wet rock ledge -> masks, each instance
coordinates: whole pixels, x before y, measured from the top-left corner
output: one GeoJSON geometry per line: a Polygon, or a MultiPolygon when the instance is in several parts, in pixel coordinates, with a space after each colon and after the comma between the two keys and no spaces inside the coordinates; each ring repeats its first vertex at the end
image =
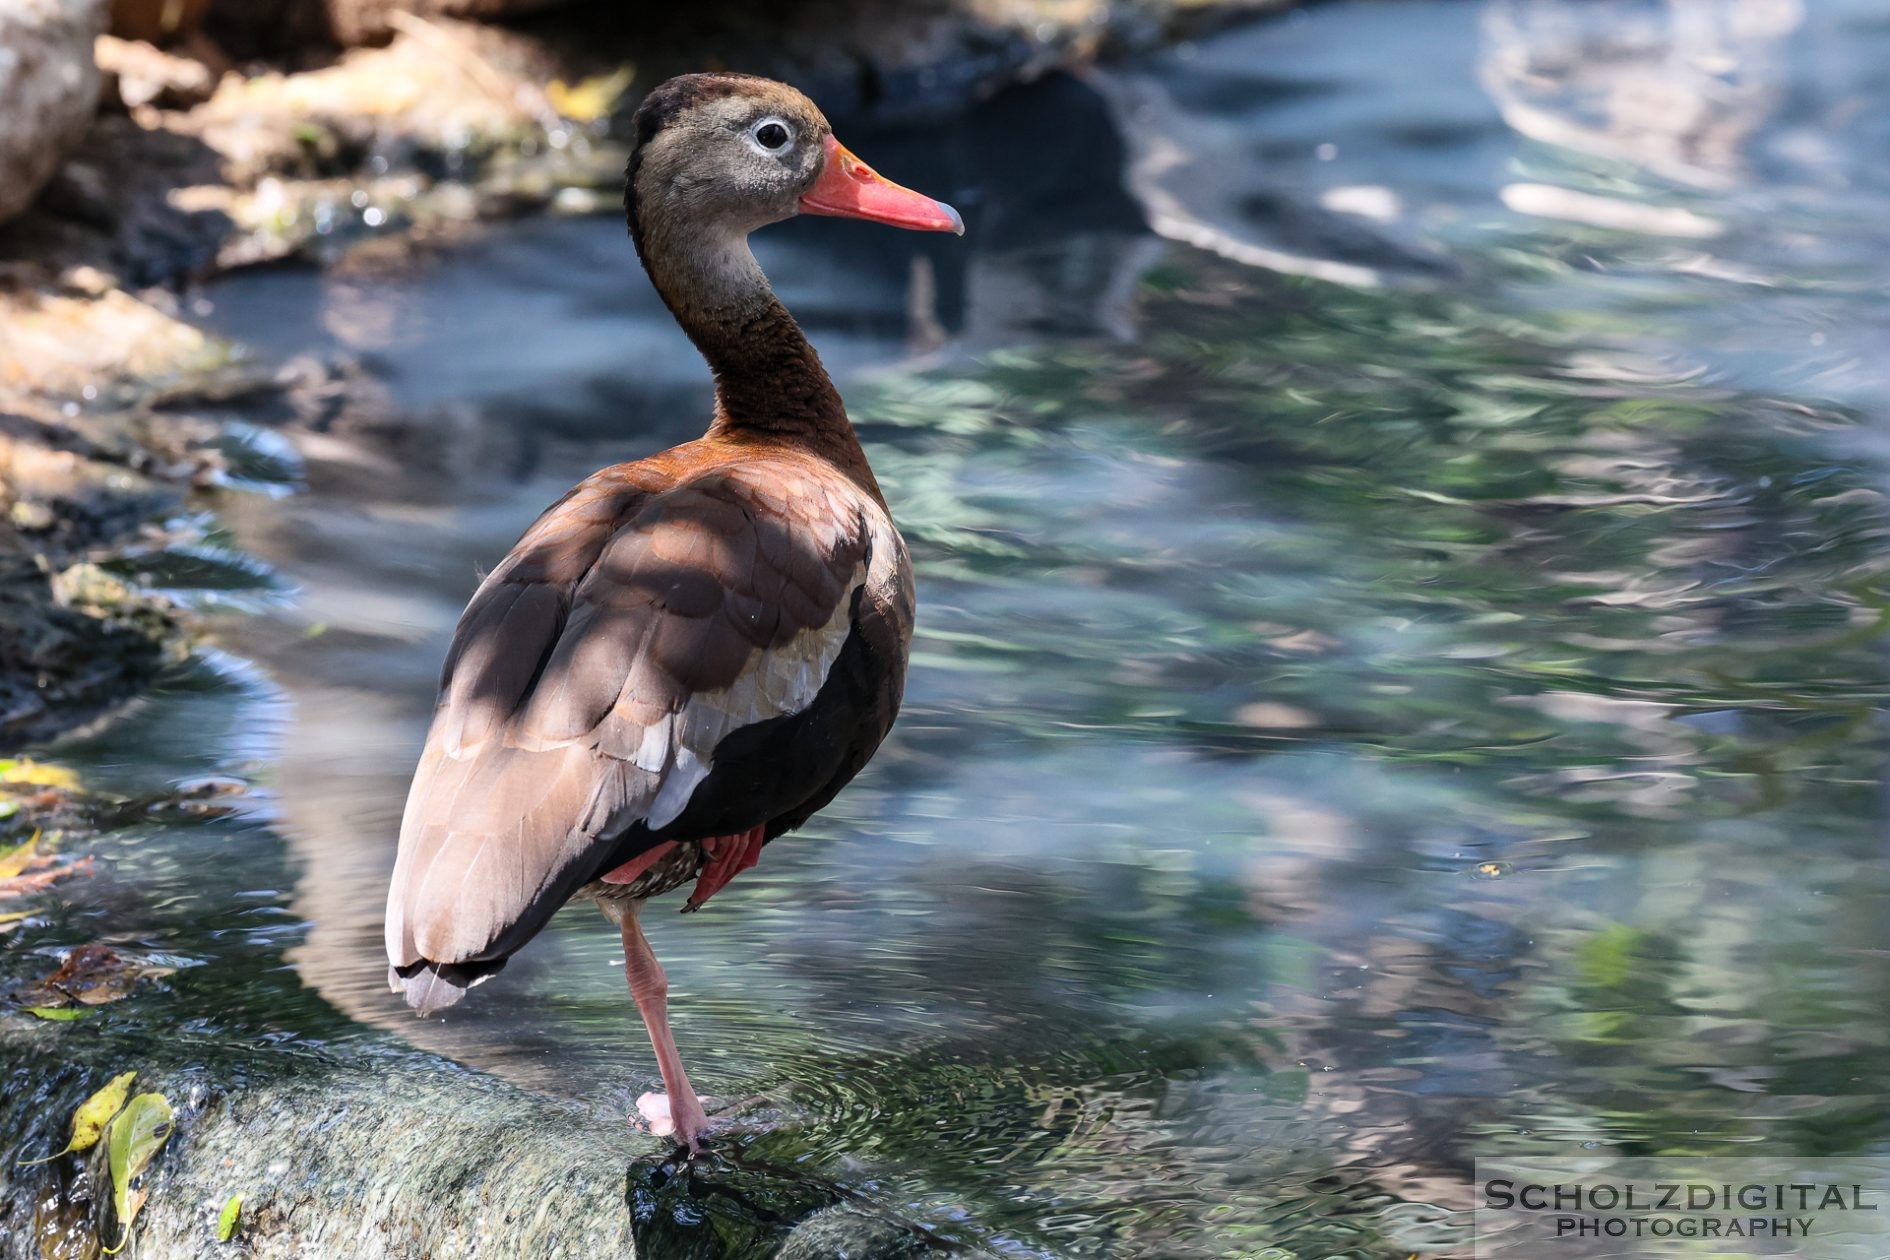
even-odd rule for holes
{"type": "Polygon", "coordinates": [[[434,1260],[462,1257],[631,1257],[811,1260],[845,1254],[866,1260],[973,1254],[964,1240],[946,1240],[798,1166],[763,1165],[757,1143],[772,1112],[745,1111],[710,1154],[685,1164],[667,1141],[635,1133],[626,1119],[636,1081],[584,1103],[541,1096],[406,1046],[388,1034],[353,1024],[300,981],[282,952],[294,934],[252,930],[238,889],[287,886],[296,876],[281,845],[249,844],[233,863],[225,846],[245,830],[241,781],[200,780],[129,798],[86,791],[65,766],[0,759],[0,1260],[94,1260],[123,1237],[126,1257],[230,1256],[434,1260]],[[116,1216],[107,1139],[86,1151],[61,1155],[75,1110],[116,1076],[137,1073],[127,1093],[160,1093],[174,1109],[172,1132],[135,1184],[130,1232],[116,1216]],[[152,905],[147,881],[176,889],[178,857],[151,852],[152,827],[191,828],[217,861],[191,876],[197,908],[239,928],[210,931],[221,953],[207,959],[171,907],[152,905]],[[233,1195],[243,1196],[235,1238],[216,1244],[218,1217],[233,1195]],[[39,854],[23,862],[11,842],[33,836],[39,854]]]}
{"type": "Polygon", "coordinates": [[[124,1256],[348,1257],[352,1260],[453,1260],[460,1257],[619,1258],[777,1257],[781,1260],[824,1260],[841,1255],[884,1260],[980,1255],[792,1170],[743,1168],[738,1151],[684,1163],[648,1140],[631,1137],[623,1119],[528,1094],[487,1077],[393,1049],[341,1056],[313,1048],[285,1075],[283,1047],[257,1051],[248,1061],[236,1046],[218,1047],[222,1085],[180,1060],[180,1052],[202,1048],[128,1032],[85,1036],[56,1025],[21,1029],[18,1016],[0,1016],[0,1132],[11,1135],[0,1177],[0,1260],[93,1260],[122,1235],[113,1211],[105,1144],[29,1169],[14,1163],[56,1151],[66,1138],[65,1116],[123,1064],[142,1067],[134,1089],[163,1092],[177,1109],[176,1128],[139,1185],[145,1197],[124,1256]],[[244,1195],[235,1239],[216,1244],[218,1213],[237,1192],[244,1195]]]}
{"type": "MultiPolygon", "coordinates": [[[[136,1218],[132,1255],[183,1257],[213,1251],[218,1212],[233,1193],[244,1192],[239,1253],[257,1256],[444,1257],[480,1255],[587,1256],[633,1254],[629,1212],[598,1209],[623,1202],[629,1156],[586,1117],[523,1097],[475,1074],[449,1075],[397,1063],[345,1064],[316,1057],[301,1075],[234,1090],[215,1088],[186,1066],[142,1070],[135,1088],[163,1092],[178,1108],[178,1126],[145,1180],[149,1196],[136,1218]]],[[[6,1168],[0,1178],[0,1257],[90,1257],[119,1236],[103,1142],[85,1157],[70,1155],[41,1169],[6,1168]]],[[[37,1036],[13,1031],[3,1041],[9,1068],[0,1122],[7,1133],[35,1135],[24,1155],[56,1150],[64,1137],[63,1117],[106,1078],[68,1063],[49,1077],[45,1069],[75,1052],[74,1033],[50,1026],[37,1036]]],[[[150,1063],[155,1047],[125,1045],[122,1038],[104,1037],[85,1048],[118,1063],[150,1063]]]]}

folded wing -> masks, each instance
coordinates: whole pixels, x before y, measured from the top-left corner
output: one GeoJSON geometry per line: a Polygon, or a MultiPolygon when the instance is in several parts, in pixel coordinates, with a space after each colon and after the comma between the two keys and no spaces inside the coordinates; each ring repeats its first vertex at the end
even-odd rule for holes
{"type": "Polygon", "coordinates": [[[637,464],[593,476],[537,521],[477,591],[460,622],[444,671],[440,701],[407,803],[385,925],[394,985],[423,1010],[449,1004],[531,937],[638,827],[651,834],[677,819],[713,766],[718,744],[741,728],[799,712],[812,702],[849,635],[854,597],[867,572],[874,533],[858,501],[828,479],[769,467],[766,478],[728,467],[677,484],[637,464]]]}

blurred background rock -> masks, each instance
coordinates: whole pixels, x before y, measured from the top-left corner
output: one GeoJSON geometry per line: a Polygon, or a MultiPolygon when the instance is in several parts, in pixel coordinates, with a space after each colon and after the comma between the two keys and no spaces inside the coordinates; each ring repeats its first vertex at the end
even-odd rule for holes
{"type": "Polygon", "coordinates": [[[104,22],[103,2],[63,3],[59,0],[13,0],[0,8],[0,222],[12,217],[30,204],[70,150],[84,136],[98,97],[99,76],[92,57],[92,45],[104,22]]]}

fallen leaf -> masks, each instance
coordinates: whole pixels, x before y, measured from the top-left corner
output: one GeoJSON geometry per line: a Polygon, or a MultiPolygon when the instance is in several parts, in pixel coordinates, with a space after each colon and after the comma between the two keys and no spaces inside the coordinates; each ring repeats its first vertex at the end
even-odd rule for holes
{"type": "Polygon", "coordinates": [[[78,776],[68,768],[22,759],[0,761],[0,783],[29,785],[70,789],[78,787],[78,776]]]}
{"type": "Polygon", "coordinates": [[[108,1124],[124,1106],[136,1071],[130,1071],[113,1077],[108,1084],[85,1100],[74,1112],[71,1122],[71,1135],[66,1147],[42,1159],[22,1162],[27,1166],[48,1162],[68,1153],[86,1150],[98,1142],[108,1124]]]}
{"type": "Polygon", "coordinates": [[[51,1021],[70,1021],[82,1018],[91,1013],[83,1009],[70,1007],[55,1007],[31,1006],[26,1008],[29,1013],[41,1019],[51,1021]]]}
{"type": "Polygon", "coordinates": [[[89,857],[65,863],[43,854],[35,860],[36,869],[0,881],[0,898],[11,898],[42,890],[53,883],[75,874],[90,873],[93,861],[89,857]]]}
{"type": "Polygon", "coordinates": [[[216,1237],[218,1242],[228,1242],[234,1235],[238,1225],[243,1196],[239,1193],[231,1196],[220,1212],[217,1224],[216,1237]]]}
{"type": "Polygon", "coordinates": [[[117,1246],[103,1248],[107,1254],[116,1254],[129,1240],[131,1226],[145,1198],[142,1192],[134,1198],[131,1184],[146,1168],[172,1132],[174,1113],[172,1106],[161,1093],[145,1093],[132,1098],[111,1123],[108,1134],[108,1160],[114,1195],[114,1209],[122,1232],[117,1246]]]}
{"type": "Polygon", "coordinates": [[[88,1007],[123,1000],[143,978],[172,974],[173,968],[156,966],[125,956],[102,943],[94,942],[70,951],[56,970],[25,991],[15,995],[17,1000],[44,1006],[62,1006],[72,1002],[88,1007]]]}
{"type": "Polygon", "coordinates": [[[607,115],[635,79],[636,71],[634,65],[623,65],[611,74],[586,78],[574,85],[567,85],[561,80],[554,80],[546,88],[546,98],[559,115],[577,122],[592,122],[607,115]]]}
{"type": "Polygon", "coordinates": [[[23,873],[38,856],[37,848],[41,832],[36,829],[28,840],[0,854],[0,881],[9,880],[23,873]]]}

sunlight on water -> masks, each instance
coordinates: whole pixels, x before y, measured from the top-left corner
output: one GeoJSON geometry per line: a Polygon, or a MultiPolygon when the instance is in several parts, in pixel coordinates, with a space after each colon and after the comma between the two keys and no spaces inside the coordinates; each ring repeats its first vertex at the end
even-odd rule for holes
{"type": "MultiPolygon", "coordinates": [[[[970,186],[967,254],[819,229],[775,234],[761,251],[843,381],[921,575],[916,663],[898,732],[856,787],[697,917],[648,916],[697,1084],[730,1104],[744,1167],[812,1169],[959,1239],[1008,1255],[1320,1258],[1442,1252],[1461,1243],[1469,1161],[1481,1152],[1856,1152],[1890,1141],[1889,903],[1881,859],[1890,514],[1883,481],[1885,152],[1890,28],[1859,3],[1328,4],[1104,73],[1096,89],[1060,80],[1009,95],[964,123],[982,163],[940,173],[970,186]],[[1082,184],[1095,219],[1060,229],[1057,193],[1000,134],[1031,117],[1078,117],[1109,140],[1082,184]],[[915,260],[935,269],[958,352],[915,360],[903,324],[915,260]]],[[[407,465],[390,466],[384,429],[338,427],[307,460],[255,442],[260,479],[310,489],[229,512],[236,544],[270,563],[295,601],[253,597],[227,637],[268,679],[203,666],[117,731],[62,750],[126,792],[192,775],[237,774],[260,785],[239,813],[127,820],[144,874],[108,897],[120,928],[189,957],[175,985],[192,1034],[385,1045],[381,1030],[536,1087],[622,1110],[655,1076],[604,920],[580,905],[445,1022],[407,1019],[381,984],[379,909],[401,802],[451,623],[473,583],[537,510],[590,469],[690,435],[703,408],[698,368],[631,267],[617,223],[520,226],[371,290],[282,273],[232,278],[214,295],[222,328],[266,329],[271,353],[328,352],[365,304],[389,331],[367,362],[389,385],[407,465]]],[[[251,589],[266,579],[234,550],[172,556],[179,586],[251,589]]],[[[632,1191],[646,1230],[686,1230],[686,1186],[654,1175],[632,1191]]],[[[59,922],[30,930],[44,948],[86,933],[59,922]]]]}

